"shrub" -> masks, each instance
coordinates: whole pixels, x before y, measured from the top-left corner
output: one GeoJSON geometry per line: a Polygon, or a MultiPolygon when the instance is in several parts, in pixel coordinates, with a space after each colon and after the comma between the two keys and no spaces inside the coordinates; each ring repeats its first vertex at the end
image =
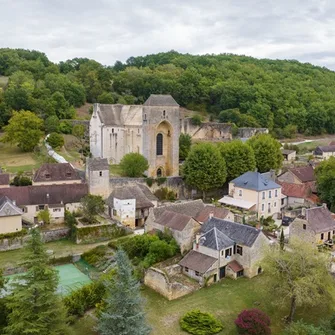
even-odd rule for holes
{"type": "Polygon", "coordinates": [[[105,257],[108,247],[104,245],[99,245],[101,246],[98,246],[93,249],[83,253],[81,256],[81,258],[87,262],[89,264],[93,266],[105,257]]]}
{"type": "Polygon", "coordinates": [[[154,179],[149,177],[147,179],[146,177],[146,182],[149,187],[151,187],[153,185],[154,181],[154,179]]]}
{"type": "Polygon", "coordinates": [[[191,121],[192,124],[196,126],[200,126],[202,123],[202,117],[200,115],[196,114],[197,115],[192,116],[191,121]]]}
{"type": "Polygon", "coordinates": [[[64,139],[62,135],[55,132],[54,132],[50,134],[47,139],[47,142],[53,149],[60,148],[64,145],[64,139]]]}
{"type": "Polygon", "coordinates": [[[59,127],[59,131],[64,134],[71,134],[72,132],[72,128],[73,128],[72,124],[68,121],[62,121],[61,123],[60,121],[59,127]]]}
{"type": "Polygon", "coordinates": [[[165,183],[167,179],[165,178],[167,177],[159,177],[158,179],[157,177],[157,181],[156,179],[158,186],[159,186],[165,183]]]}
{"type": "Polygon", "coordinates": [[[212,315],[208,313],[201,312],[200,310],[194,310],[185,314],[180,321],[181,329],[191,334],[198,335],[207,335],[216,334],[220,332],[223,328],[223,324],[212,315]]]}
{"type": "Polygon", "coordinates": [[[123,176],[130,177],[141,177],[143,174],[148,168],[149,167],[147,159],[142,155],[138,153],[127,153],[122,159],[120,163],[120,167],[122,171],[123,176]]]}
{"type": "Polygon", "coordinates": [[[173,191],[168,189],[169,188],[163,187],[154,192],[154,194],[158,199],[162,201],[163,200],[167,200],[172,201],[176,200],[176,197],[173,191]]]}
{"type": "Polygon", "coordinates": [[[25,186],[32,185],[32,180],[28,177],[24,175],[23,176],[23,172],[18,172],[18,173],[14,178],[12,182],[9,184],[12,186],[25,186]]]}
{"type": "Polygon", "coordinates": [[[285,330],[283,334],[286,335],[330,335],[330,330],[327,329],[325,333],[321,328],[310,324],[306,324],[301,321],[296,321],[298,322],[291,323],[285,330]]]}
{"type": "Polygon", "coordinates": [[[239,334],[254,335],[271,335],[271,329],[269,328],[270,324],[270,319],[265,313],[260,310],[256,309],[251,309],[249,310],[245,310],[240,313],[235,321],[236,326],[239,334]]]}

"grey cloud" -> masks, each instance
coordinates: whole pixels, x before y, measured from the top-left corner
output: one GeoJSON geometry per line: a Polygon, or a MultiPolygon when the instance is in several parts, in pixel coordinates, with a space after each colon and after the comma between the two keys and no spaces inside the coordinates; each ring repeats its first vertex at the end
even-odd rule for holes
{"type": "Polygon", "coordinates": [[[41,50],[46,53],[51,60],[58,61],[76,57],[88,57],[109,65],[118,60],[125,61],[128,57],[171,50],[193,53],[220,53],[224,52],[243,54],[259,57],[290,59],[294,58],[335,69],[335,57],[332,51],[335,49],[335,29],[333,23],[335,12],[335,3],[328,0],[283,0],[279,1],[269,0],[190,0],[161,2],[154,0],[123,1],[109,0],[90,1],[86,0],[18,0],[12,1],[0,0],[1,19],[0,24],[0,47],[18,47],[41,50]]]}

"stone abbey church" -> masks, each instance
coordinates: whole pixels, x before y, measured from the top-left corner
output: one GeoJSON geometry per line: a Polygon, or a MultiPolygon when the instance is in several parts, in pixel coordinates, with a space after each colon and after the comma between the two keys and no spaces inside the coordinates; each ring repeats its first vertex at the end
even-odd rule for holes
{"type": "Polygon", "coordinates": [[[152,177],[171,176],[179,176],[179,139],[181,128],[180,108],[178,104],[171,95],[151,95],[143,105],[99,104],[95,104],[90,122],[90,149],[93,157],[107,158],[110,164],[118,164],[125,154],[133,152],[142,154],[149,162],[148,176],[152,177]]]}

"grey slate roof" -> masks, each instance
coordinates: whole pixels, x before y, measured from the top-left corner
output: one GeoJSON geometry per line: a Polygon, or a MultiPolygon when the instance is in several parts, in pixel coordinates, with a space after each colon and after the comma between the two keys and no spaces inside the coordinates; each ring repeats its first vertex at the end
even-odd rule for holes
{"type": "Polygon", "coordinates": [[[182,214],[166,210],[165,210],[159,218],[155,220],[155,222],[164,226],[168,228],[170,228],[174,230],[183,231],[192,218],[189,216],[182,214]]]}
{"type": "Polygon", "coordinates": [[[0,195],[0,217],[22,215],[22,211],[6,196],[0,195]]]}
{"type": "Polygon", "coordinates": [[[236,187],[258,191],[271,190],[271,189],[280,188],[280,185],[269,179],[268,179],[260,173],[258,172],[253,172],[249,171],[231,181],[235,186],[236,187]]]}
{"type": "Polygon", "coordinates": [[[143,105],[146,106],[174,106],[179,107],[179,105],[174,99],[171,95],[161,95],[151,94],[149,98],[147,99],[143,105]]]}
{"type": "Polygon", "coordinates": [[[322,206],[323,207],[318,207],[307,209],[306,210],[306,219],[310,225],[313,230],[317,233],[325,232],[331,230],[335,230],[335,221],[332,217],[331,213],[327,208],[322,206]]]}
{"type": "Polygon", "coordinates": [[[200,231],[204,234],[215,228],[223,233],[227,237],[236,243],[250,247],[252,246],[259,235],[261,231],[253,227],[246,225],[226,220],[220,219],[213,217],[203,224],[200,231]]]}
{"type": "Polygon", "coordinates": [[[201,236],[199,242],[199,244],[204,246],[215,250],[219,250],[226,249],[226,248],[234,246],[235,242],[230,238],[215,227],[214,227],[202,235],[201,236]]]}
{"type": "Polygon", "coordinates": [[[179,263],[180,266],[186,267],[192,270],[200,272],[202,274],[206,273],[212,266],[217,260],[217,259],[207,255],[198,252],[193,250],[191,250],[179,263]]]}
{"type": "Polygon", "coordinates": [[[109,166],[107,158],[87,158],[86,163],[91,171],[109,170],[109,166]]]}
{"type": "Polygon", "coordinates": [[[322,154],[324,152],[335,152],[335,145],[330,145],[326,146],[318,146],[315,150],[315,154],[322,154]]]}
{"type": "Polygon", "coordinates": [[[158,198],[152,193],[148,187],[142,184],[138,184],[138,186],[145,195],[146,196],[148,200],[153,201],[158,201],[158,198]]]}
{"type": "Polygon", "coordinates": [[[190,217],[196,217],[199,212],[204,208],[204,204],[202,200],[198,198],[198,200],[189,201],[182,203],[178,203],[166,206],[162,206],[154,208],[153,211],[156,220],[157,219],[163,214],[163,212],[166,210],[186,215],[190,217]]]}
{"type": "Polygon", "coordinates": [[[118,104],[97,104],[96,109],[97,107],[97,112],[99,116],[102,123],[107,126],[123,126],[122,116],[121,118],[122,105],[118,104]]]}
{"type": "Polygon", "coordinates": [[[115,188],[106,201],[107,204],[112,208],[113,208],[114,198],[125,200],[128,199],[135,199],[136,201],[136,209],[149,208],[154,206],[151,201],[150,201],[142,190],[138,185],[134,185],[136,186],[129,186],[119,187],[115,188]]]}

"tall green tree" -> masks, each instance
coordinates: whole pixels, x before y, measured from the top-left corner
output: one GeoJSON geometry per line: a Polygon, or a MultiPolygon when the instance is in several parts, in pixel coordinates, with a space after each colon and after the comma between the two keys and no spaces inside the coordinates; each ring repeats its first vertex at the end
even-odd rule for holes
{"type": "Polygon", "coordinates": [[[4,270],[0,269],[0,334],[3,334],[3,330],[4,328],[7,324],[7,320],[8,310],[6,307],[6,298],[4,293],[6,293],[6,285],[7,281],[3,275],[3,271],[4,270]]]}
{"type": "Polygon", "coordinates": [[[83,215],[86,220],[91,223],[95,223],[96,220],[95,217],[100,214],[103,213],[104,209],[104,201],[102,197],[102,196],[90,194],[87,195],[81,199],[81,203],[83,215]]]}
{"type": "Polygon", "coordinates": [[[179,159],[184,160],[186,159],[191,148],[192,144],[192,139],[190,135],[189,134],[181,133],[179,139],[179,159]]]}
{"type": "Polygon", "coordinates": [[[329,272],[330,261],[327,253],[319,252],[316,247],[306,243],[306,241],[290,240],[289,247],[285,250],[271,248],[263,261],[264,267],[268,275],[268,286],[270,293],[277,305],[289,306],[289,314],[286,319],[290,322],[294,321],[296,308],[302,306],[317,306],[323,304],[332,304],[334,300],[334,281],[329,272]]]}
{"type": "Polygon", "coordinates": [[[220,143],[219,148],[222,155],[226,163],[227,170],[228,180],[231,180],[239,176],[248,171],[254,171],[256,167],[256,162],[254,153],[252,148],[248,145],[243,143],[239,140],[235,140],[230,142],[224,143],[220,143]]]}
{"type": "Polygon", "coordinates": [[[247,141],[247,144],[251,146],[255,154],[256,166],[259,172],[263,173],[273,169],[277,171],[282,167],[283,157],[281,151],[281,144],[269,134],[258,134],[247,141]]]}
{"type": "Polygon", "coordinates": [[[215,188],[222,187],[226,180],[227,174],[225,161],[217,147],[209,143],[201,143],[194,146],[191,150],[183,166],[183,175],[187,184],[203,192],[203,198],[205,199],[206,192],[215,188]]]}
{"type": "Polygon", "coordinates": [[[3,332],[7,335],[16,335],[20,334],[39,335],[62,335],[69,334],[69,329],[67,324],[66,313],[65,309],[61,302],[60,296],[57,294],[58,278],[57,271],[48,264],[48,256],[42,241],[41,236],[38,230],[34,229],[30,233],[30,238],[25,247],[25,259],[22,265],[27,271],[19,276],[17,281],[11,285],[12,293],[7,299],[7,307],[9,311],[8,318],[8,324],[3,332]]]}
{"type": "Polygon", "coordinates": [[[319,166],[315,170],[317,186],[318,194],[321,200],[324,201],[333,212],[335,211],[335,157],[330,157],[328,160],[321,162],[319,166]]]}
{"type": "Polygon", "coordinates": [[[120,166],[123,175],[129,177],[141,177],[143,174],[149,167],[147,159],[142,155],[138,153],[128,153],[121,159],[120,166]]]}
{"type": "Polygon", "coordinates": [[[145,335],[150,333],[150,329],[146,323],[143,308],[143,302],[140,293],[140,288],[139,283],[134,279],[132,266],[127,255],[123,250],[118,250],[115,256],[117,267],[117,275],[112,279],[112,283],[106,283],[107,296],[104,300],[105,307],[99,316],[98,325],[99,334],[104,335],[145,335]]]}
{"type": "Polygon", "coordinates": [[[32,151],[39,142],[43,134],[42,130],[43,124],[43,120],[30,111],[21,110],[20,112],[14,111],[8,125],[4,127],[4,135],[1,140],[3,142],[13,144],[11,145],[17,144],[19,148],[23,151],[32,151]]]}

